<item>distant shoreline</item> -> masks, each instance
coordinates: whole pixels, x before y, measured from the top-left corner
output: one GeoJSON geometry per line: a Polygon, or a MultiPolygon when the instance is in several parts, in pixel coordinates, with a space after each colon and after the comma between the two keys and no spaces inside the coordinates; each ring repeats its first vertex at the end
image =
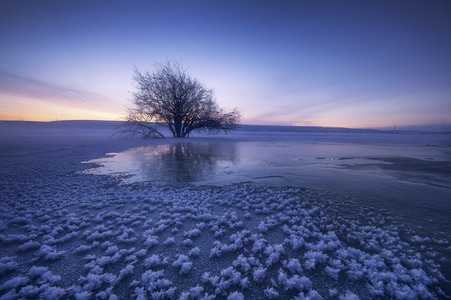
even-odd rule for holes
{"type": "MultiPolygon", "coordinates": [[[[271,132],[309,133],[367,133],[390,134],[405,134],[410,133],[451,135],[451,125],[423,125],[401,126],[394,128],[356,128],[336,127],[314,126],[295,126],[273,125],[261,125],[241,124],[237,126],[237,131],[243,131],[260,132],[264,131],[271,132]]],[[[124,121],[104,120],[69,120],[47,121],[6,120],[0,120],[0,129],[5,126],[9,127],[15,125],[20,127],[23,126],[40,124],[52,127],[67,128],[73,126],[78,128],[83,127],[83,128],[87,127],[92,128],[97,126],[102,127],[118,126],[124,121]]]]}

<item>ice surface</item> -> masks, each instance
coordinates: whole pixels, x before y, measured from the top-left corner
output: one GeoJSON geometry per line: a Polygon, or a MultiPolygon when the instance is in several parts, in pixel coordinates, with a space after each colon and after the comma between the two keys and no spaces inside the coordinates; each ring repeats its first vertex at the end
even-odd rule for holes
{"type": "Polygon", "coordinates": [[[276,134],[272,132],[266,135],[261,133],[238,132],[236,136],[219,138],[196,138],[183,142],[170,143],[134,148],[106,157],[85,161],[97,167],[84,170],[87,174],[114,175],[124,183],[149,182],[155,185],[177,184],[214,185],[252,183],[283,187],[289,186],[304,187],[340,192],[358,199],[366,205],[374,205],[380,208],[389,207],[405,220],[428,220],[440,227],[450,225],[449,218],[443,212],[448,211],[451,185],[451,137],[447,135],[414,134],[348,133],[309,133],[296,135],[292,132],[276,134]],[[434,197],[434,205],[430,205],[430,197],[434,197]],[[410,205],[409,211],[404,209],[410,205]]]}
{"type": "Polygon", "coordinates": [[[4,299],[37,298],[69,299],[182,298],[277,299],[281,298],[342,299],[394,298],[405,299],[435,299],[450,295],[450,205],[449,174],[438,162],[449,163],[449,140],[444,136],[319,133],[292,133],[286,134],[237,132],[234,136],[200,137],[190,140],[195,150],[182,163],[196,169],[194,177],[179,176],[182,180],[167,181],[180,162],[169,155],[168,162],[163,163],[160,149],[169,149],[179,141],[173,140],[147,141],[114,138],[99,132],[83,135],[83,129],[75,139],[61,129],[58,136],[33,133],[34,138],[23,142],[12,134],[2,139],[0,158],[0,217],[0,296],[4,299]],[[100,176],[87,174],[94,165],[79,162],[102,158],[107,153],[119,153],[113,159],[129,150],[152,146],[150,161],[143,163],[155,167],[156,161],[170,166],[158,185],[152,180],[125,183],[128,176],[100,176]],[[223,180],[229,174],[233,180],[223,180]]]}

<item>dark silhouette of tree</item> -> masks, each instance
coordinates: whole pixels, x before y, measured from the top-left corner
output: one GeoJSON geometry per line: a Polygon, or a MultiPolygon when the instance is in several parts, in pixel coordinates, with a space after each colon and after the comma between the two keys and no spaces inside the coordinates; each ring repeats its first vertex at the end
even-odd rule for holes
{"type": "Polygon", "coordinates": [[[153,137],[165,137],[160,129],[167,126],[174,137],[188,137],[193,130],[206,130],[212,134],[222,130],[227,132],[235,128],[240,119],[240,113],[235,109],[229,113],[218,106],[214,99],[214,94],[212,90],[205,87],[196,79],[189,76],[186,71],[178,62],[168,62],[164,64],[157,64],[155,73],[135,71],[133,79],[137,87],[132,98],[134,107],[130,109],[127,118],[128,132],[141,135],[146,138],[153,137]]]}

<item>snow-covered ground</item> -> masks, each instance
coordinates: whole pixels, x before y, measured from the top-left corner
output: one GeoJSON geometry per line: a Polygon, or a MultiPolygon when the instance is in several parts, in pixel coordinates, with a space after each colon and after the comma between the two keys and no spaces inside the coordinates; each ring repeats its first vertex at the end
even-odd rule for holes
{"type": "Polygon", "coordinates": [[[112,137],[109,123],[62,123],[49,124],[0,123],[0,299],[121,299],[128,298],[151,299],[278,299],[282,298],[315,299],[426,299],[445,298],[451,295],[450,194],[450,137],[445,135],[392,135],[375,133],[323,132],[286,132],[241,130],[226,136],[196,137],[182,144],[173,139],[147,141],[112,137]]]}

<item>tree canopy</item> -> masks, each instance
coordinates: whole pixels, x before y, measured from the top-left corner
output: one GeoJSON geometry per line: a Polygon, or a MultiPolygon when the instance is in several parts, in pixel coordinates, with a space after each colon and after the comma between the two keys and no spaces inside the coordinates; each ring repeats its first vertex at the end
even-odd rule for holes
{"type": "Polygon", "coordinates": [[[160,129],[164,126],[168,128],[174,137],[188,137],[193,130],[206,130],[212,134],[222,130],[227,132],[235,128],[241,118],[237,109],[228,112],[218,106],[215,100],[213,91],[207,88],[196,79],[191,77],[183,67],[177,62],[168,62],[164,64],[157,64],[155,72],[151,73],[147,72],[142,73],[135,69],[133,78],[136,90],[132,94],[133,107],[129,109],[129,115],[125,118],[130,129],[133,133],[142,135],[146,138],[153,137],[165,137],[160,129]]]}

